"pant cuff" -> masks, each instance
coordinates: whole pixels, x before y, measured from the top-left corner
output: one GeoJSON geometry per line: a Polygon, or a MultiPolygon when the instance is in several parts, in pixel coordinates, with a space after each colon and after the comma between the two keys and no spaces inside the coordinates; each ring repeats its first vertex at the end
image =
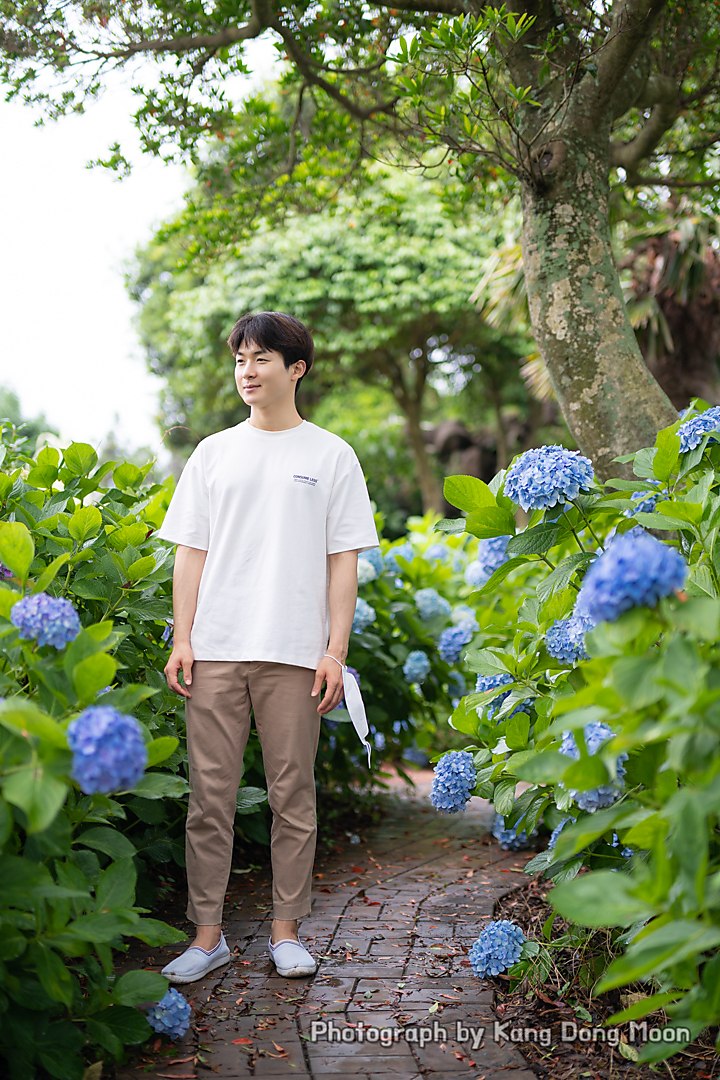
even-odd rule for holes
{"type": "Polygon", "coordinates": [[[273,911],[272,915],[273,919],[282,920],[293,920],[303,918],[311,913],[311,902],[300,902],[293,904],[273,904],[273,911]]]}
{"type": "Polygon", "coordinates": [[[190,904],[188,904],[186,915],[187,919],[196,925],[215,925],[222,924],[222,908],[213,910],[200,910],[195,908],[190,904]]]}

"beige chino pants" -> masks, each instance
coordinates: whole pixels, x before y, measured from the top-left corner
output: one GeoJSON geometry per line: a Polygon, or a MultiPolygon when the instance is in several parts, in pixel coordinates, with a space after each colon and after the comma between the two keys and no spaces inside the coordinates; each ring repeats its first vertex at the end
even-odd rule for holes
{"type": "Polygon", "coordinates": [[[310,697],[316,672],[304,667],[266,662],[195,661],[192,670],[191,696],[186,702],[187,739],[191,790],[186,828],[186,856],[189,902],[186,917],[197,925],[221,924],[223,904],[231,867],[236,797],[242,774],[243,757],[249,733],[251,707],[260,740],[272,814],[271,846],[273,918],[293,921],[311,913],[311,883],[317,834],[314,764],[318,746],[321,718],[317,711],[318,698],[310,697]]]}

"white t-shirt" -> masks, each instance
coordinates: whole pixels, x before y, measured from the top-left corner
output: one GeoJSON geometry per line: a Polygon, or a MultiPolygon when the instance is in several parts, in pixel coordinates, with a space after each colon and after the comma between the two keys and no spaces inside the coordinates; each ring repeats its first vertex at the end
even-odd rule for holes
{"type": "Polygon", "coordinates": [[[365,550],[379,544],[363,472],[354,451],[343,439],[306,421],[293,428],[274,432],[253,428],[247,420],[234,427],[209,436],[200,443],[186,463],[158,536],[170,542],[207,551],[190,643],[196,660],[265,661],[316,668],[327,647],[329,631],[328,594],[329,572],[328,555],[347,550],[365,550]]]}

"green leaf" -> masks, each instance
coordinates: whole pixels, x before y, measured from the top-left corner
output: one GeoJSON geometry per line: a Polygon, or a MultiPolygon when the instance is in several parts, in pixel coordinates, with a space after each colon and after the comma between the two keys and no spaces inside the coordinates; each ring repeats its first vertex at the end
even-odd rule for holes
{"type": "Polygon", "coordinates": [[[125,491],[134,491],[140,484],[143,478],[143,474],[142,470],[133,464],[128,462],[122,462],[113,472],[113,482],[118,489],[125,491]]]}
{"type": "Polygon", "coordinates": [[[109,1028],[122,1045],[134,1045],[144,1042],[154,1034],[153,1030],[137,1008],[120,1005],[115,1005],[93,1014],[93,1020],[109,1028]]]}
{"type": "Polygon", "coordinates": [[[635,513],[634,520],[648,529],[652,529],[664,531],[676,531],[682,524],[678,519],[672,518],[656,512],[649,513],[640,511],[635,513]]]}
{"type": "Polygon", "coordinates": [[[237,794],[236,805],[236,813],[241,815],[250,814],[256,812],[259,806],[267,802],[268,796],[268,792],[260,788],[247,786],[239,789],[237,794]]]}
{"type": "Polygon", "coordinates": [[[96,914],[82,915],[68,924],[66,931],[79,940],[86,941],[94,944],[111,942],[131,930],[137,915],[134,920],[124,914],[116,913],[104,914],[96,914]]]}
{"type": "Polygon", "coordinates": [[[0,527],[0,560],[24,585],[26,581],[35,552],[35,546],[31,534],[25,525],[20,522],[1,522],[0,527]]]}
{"type": "Polygon", "coordinates": [[[448,720],[449,725],[455,730],[476,738],[479,726],[479,719],[475,708],[469,705],[468,698],[464,697],[460,701],[448,720]]]}
{"type": "Polygon", "coordinates": [[[509,780],[502,780],[497,783],[494,790],[493,798],[493,802],[496,812],[504,816],[509,815],[513,808],[515,797],[516,781],[514,778],[509,780]]]}
{"type": "Polygon", "coordinates": [[[558,838],[555,849],[555,859],[564,860],[585,849],[593,842],[612,828],[618,827],[623,820],[629,818],[637,808],[637,803],[627,802],[617,806],[610,807],[582,817],[575,823],[569,823],[563,829],[558,838]]]}
{"type": "Polygon", "coordinates": [[[656,504],[655,512],[678,523],[681,528],[687,523],[694,525],[700,524],[705,509],[701,503],[693,502],[669,501],[661,501],[656,504]]]}
{"type": "Polygon", "coordinates": [[[137,1006],[146,1002],[159,1002],[168,990],[168,980],[158,973],[146,970],[134,970],[126,973],[119,978],[113,990],[113,999],[118,1005],[137,1006]]]}
{"type": "Polygon", "coordinates": [[[179,744],[179,739],[173,736],[164,736],[151,741],[147,746],[148,757],[147,768],[153,767],[166,759],[174,753],[179,744]]]}
{"type": "Polygon", "coordinates": [[[662,699],[666,688],[656,681],[662,679],[662,660],[653,656],[627,656],[616,659],[610,673],[610,682],[622,701],[634,708],[644,708],[662,699]]]}
{"type": "Polygon", "coordinates": [[[63,463],[68,472],[75,476],[83,476],[88,474],[95,466],[98,460],[96,452],[89,444],[72,442],[69,447],[63,450],[63,463]]]}
{"type": "Polygon", "coordinates": [[[669,992],[653,994],[643,998],[627,1008],[609,1017],[607,1023],[616,1025],[641,1018],[684,996],[682,991],[677,990],[669,992]]]}
{"type": "Polygon", "coordinates": [[[68,1006],[72,1005],[74,981],[70,972],[66,965],[58,954],[41,941],[31,943],[33,965],[43,988],[49,997],[68,1006]]]}
{"type": "Polygon", "coordinates": [[[512,537],[507,546],[506,553],[517,555],[543,555],[559,542],[562,534],[567,536],[568,530],[560,525],[554,524],[542,524],[526,530],[512,537]]]}
{"type": "MultiPolygon", "coordinates": [[[[634,884],[626,875],[608,870],[592,872],[556,886],[549,895],[550,902],[560,915],[572,922],[587,926],[598,927],[627,926],[632,923],[655,914],[655,909],[645,901],[633,895],[631,891],[634,884]]],[[[566,826],[559,838],[558,844],[564,833],[570,826],[566,826]]],[[[603,992],[598,988],[596,992],[603,992]]]]}
{"type": "Polygon", "coordinates": [[[22,594],[0,584],[0,616],[9,620],[12,607],[22,598],[22,594]]]}
{"type": "Polygon", "coordinates": [[[489,538],[502,535],[514,535],[516,528],[515,520],[512,514],[506,509],[496,506],[485,506],[481,509],[470,513],[466,520],[466,530],[478,538],[489,538]]]}
{"type": "Polygon", "coordinates": [[[15,734],[25,731],[60,749],[67,749],[67,740],[66,735],[59,723],[39,710],[35,705],[24,699],[17,697],[0,701],[0,724],[15,734]]]}
{"type": "Polygon", "coordinates": [[[93,536],[98,534],[102,526],[102,515],[96,506],[80,507],[71,517],[67,527],[71,537],[80,543],[93,536]]]}
{"type": "MultiPolygon", "coordinates": [[[[55,885],[46,867],[27,859],[12,855],[2,855],[0,859],[0,907],[17,907],[23,910],[31,910],[38,897],[66,896],[74,894],[72,890],[60,889],[55,885]]],[[[74,895],[83,895],[81,892],[74,895]]]]}
{"type": "Polygon", "coordinates": [[[555,593],[565,589],[573,578],[576,571],[590,564],[596,556],[586,553],[574,553],[562,560],[548,576],[538,583],[536,593],[538,600],[543,604],[555,593]]]}
{"type": "Polygon", "coordinates": [[[674,425],[658,432],[656,440],[656,452],[652,460],[652,470],[655,478],[662,482],[666,482],[676,470],[680,454],[680,438],[673,429],[674,425]]]}
{"type": "Polygon", "coordinates": [[[143,918],[136,923],[126,933],[152,946],[157,946],[187,941],[187,936],[184,932],[156,919],[143,918]]]}
{"type": "Polygon", "coordinates": [[[153,799],[166,797],[173,798],[179,798],[188,793],[190,789],[189,785],[184,778],[167,773],[155,772],[146,774],[132,790],[133,794],[140,795],[149,799],[153,799]]]}
{"type": "Polygon", "coordinates": [[[68,785],[48,773],[39,762],[35,767],[24,768],[5,777],[2,785],[3,795],[6,801],[22,809],[27,819],[27,833],[40,832],[50,826],[63,804],[68,790],[68,785]]]}
{"type": "Polygon", "coordinates": [[[433,531],[449,534],[460,535],[465,532],[465,519],[461,517],[456,518],[446,518],[437,522],[433,531]]]}
{"type": "Polygon", "coordinates": [[[519,779],[533,783],[544,783],[553,784],[561,780],[568,767],[568,756],[555,751],[545,751],[530,758],[512,770],[519,779]]]}
{"type": "Polygon", "coordinates": [[[95,890],[97,912],[101,913],[116,908],[124,908],[133,906],[135,896],[136,872],[133,862],[130,857],[112,862],[101,874],[95,890]]]}
{"type": "Polygon", "coordinates": [[[716,590],[711,572],[707,565],[700,563],[696,563],[691,569],[685,588],[685,591],[692,597],[707,597],[716,598],[716,590]]]}
{"type": "Polygon", "coordinates": [[[450,504],[462,510],[469,512],[479,510],[484,507],[496,507],[497,503],[494,495],[483,481],[473,476],[455,475],[446,478],[444,484],[444,496],[450,504]]]}
{"type": "Polygon", "coordinates": [[[512,750],[523,750],[527,746],[529,734],[530,719],[527,713],[521,712],[507,717],[505,721],[505,738],[507,746],[512,750]]]}
{"type": "MultiPolygon", "coordinates": [[[[100,1023],[90,1016],[85,1018],[85,1025],[88,1033],[93,1043],[108,1051],[111,1055],[117,1059],[121,1056],[123,1047],[122,1043],[107,1025],[100,1023]]],[[[82,1080],[88,1080],[87,1074],[85,1074],[82,1080]]]]}
{"type": "Polygon", "coordinates": [[[647,479],[654,479],[653,461],[657,452],[657,447],[648,447],[640,450],[634,455],[633,471],[636,476],[647,479]]]}
{"type": "Polygon", "coordinates": [[[473,595],[493,592],[511,572],[520,566],[527,565],[528,560],[522,557],[516,557],[510,559],[495,570],[482,587],[474,591],[473,595]]]}
{"type": "Polygon", "coordinates": [[[16,959],[23,954],[27,946],[27,939],[23,933],[9,922],[5,922],[0,927],[0,960],[5,961],[10,961],[16,959]]]}
{"type": "Polygon", "coordinates": [[[145,556],[135,561],[127,568],[126,573],[127,580],[131,582],[135,582],[147,577],[156,569],[157,564],[152,556],[145,556]]]}
{"type": "Polygon", "coordinates": [[[99,652],[84,659],[74,666],[72,672],[72,680],[75,691],[81,704],[86,704],[93,701],[97,692],[112,683],[117,667],[117,662],[105,653],[99,652]]]}
{"type": "Polygon", "coordinates": [[[595,990],[599,994],[680,963],[689,957],[698,957],[720,945],[720,928],[697,922],[691,919],[676,919],[662,925],[654,932],[650,926],[641,938],[632,942],[623,956],[614,961],[605,973],[595,990]]]}
{"type": "Polygon", "coordinates": [[[32,593],[44,592],[54,579],[61,568],[69,561],[70,557],[69,553],[64,553],[52,560],[36,580],[32,587],[32,593]]]}
{"type": "Polygon", "coordinates": [[[75,837],[74,843],[96,850],[108,855],[115,860],[130,858],[136,854],[136,850],[133,844],[122,834],[113,828],[102,826],[97,826],[88,829],[75,837]]]}
{"type": "Polygon", "coordinates": [[[609,782],[607,769],[601,760],[596,756],[582,757],[576,762],[569,766],[564,775],[564,783],[566,787],[581,790],[587,790],[609,782]]]}

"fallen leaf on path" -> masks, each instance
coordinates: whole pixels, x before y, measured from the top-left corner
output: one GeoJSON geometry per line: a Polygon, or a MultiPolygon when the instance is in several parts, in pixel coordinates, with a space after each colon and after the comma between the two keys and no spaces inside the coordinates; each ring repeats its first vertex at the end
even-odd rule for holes
{"type": "Polygon", "coordinates": [[[197,1073],[187,1074],[169,1074],[157,1073],[156,1075],[159,1077],[167,1078],[167,1080],[196,1080],[197,1077],[197,1073]]]}
{"type": "Polygon", "coordinates": [[[253,1045],[253,1039],[243,1037],[238,1039],[232,1040],[232,1044],[237,1045],[253,1045]]]}
{"type": "Polygon", "coordinates": [[[465,1055],[464,1055],[457,1051],[454,1051],[454,1054],[457,1060],[461,1061],[465,1059],[465,1055]]]}
{"type": "Polygon", "coordinates": [[[191,1062],[195,1065],[197,1058],[194,1054],[193,1056],[187,1057],[183,1059],[173,1059],[163,1063],[167,1066],[178,1064],[191,1062]]]}

